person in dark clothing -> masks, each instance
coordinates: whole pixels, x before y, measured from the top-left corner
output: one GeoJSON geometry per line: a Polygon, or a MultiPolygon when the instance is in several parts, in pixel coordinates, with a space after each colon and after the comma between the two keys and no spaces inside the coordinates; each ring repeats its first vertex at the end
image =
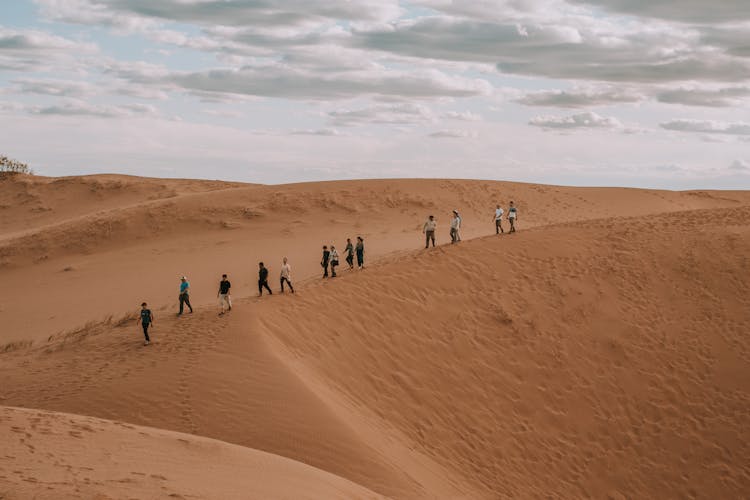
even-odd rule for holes
{"type": "Polygon", "coordinates": [[[350,239],[347,237],[347,244],[345,250],[346,257],[345,259],[351,271],[354,267],[354,247],[350,239]]]}
{"type": "Polygon", "coordinates": [[[364,268],[364,246],[363,239],[360,235],[357,238],[356,250],[357,262],[359,270],[364,268]]]}
{"type": "Polygon", "coordinates": [[[177,315],[179,316],[183,314],[184,306],[187,305],[191,313],[193,313],[193,309],[190,303],[189,298],[190,285],[185,276],[182,276],[181,279],[179,299],[179,311],[177,315]]]}
{"type": "Polygon", "coordinates": [[[150,339],[148,332],[149,327],[153,325],[153,315],[150,309],[147,308],[147,303],[143,302],[141,305],[140,317],[138,322],[142,327],[145,339],[144,345],[149,345],[150,339]]]}
{"type": "Polygon", "coordinates": [[[229,293],[231,286],[226,274],[222,274],[222,279],[219,284],[218,296],[221,308],[220,316],[225,313],[225,304],[227,307],[230,312],[232,308],[231,299],[229,293]]]}
{"type": "Polygon", "coordinates": [[[328,276],[328,271],[330,256],[330,251],[329,251],[327,246],[325,244],[323,247],[323,253],[321,262],[321,266],[322,266],[324,271],[323,278],[327,278],[328,276]]]}
{"type": "Polygon", "coordinates": [[[263,288],[264,288],[268,291],[269,295],[272,294],[272,290],[270,288],[268,284],[268,276],[269,272],[267,268],[265,267],[263,262],[259,262],[259,278],[258,282],[259,296],[262,296],[263,288]]]}
{"type": "Polygon", "coordinates": [[[335,268],[339,265],[339,261],[338,258],[339,258],[337,250],[336,250],[334,245],[331,245],[330,257],[330,261],[331,277],[337,277],[335,268]]]}

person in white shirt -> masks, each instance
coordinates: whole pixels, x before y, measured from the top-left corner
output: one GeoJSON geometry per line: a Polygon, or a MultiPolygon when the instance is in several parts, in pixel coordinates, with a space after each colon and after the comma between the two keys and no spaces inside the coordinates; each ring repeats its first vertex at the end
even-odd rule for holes
{"type": "Polygon", "coordinates": [[[428,219],[425,223],[423,227],[423,232],[425,235],[426,240],[426,244],[425,248],[429,248],[430,240],[434,249],[435,245],[435,234],[437,226],[437,223],[433,215],[430,215],[428,219]]]}
{"type": "Polygon", "coordinates": [[[461,241],[460,234],[461,222],[462,222],[459,214],[457,210],[453,210],[453,217],[451,221],[450,227],[450,231],[451,243],[456,243],[461,241]]]}
{"type": "Polygon", "coordinates": [[[288,286],[291,292],[294,293],[294,291],[291,280],[291,267],[288,263],[287,257],[283,257],[283,262],[281,267],[280,278],[281,293],[284,293],[284,287],[285,281],[288,286]]]}
{"type": "Polygon", "coordinates": [[[502,226],[502,218],[504,211],[499,204],[496,207],[494,218],[496,231],[496,234],[504,233],[502,226]]]}

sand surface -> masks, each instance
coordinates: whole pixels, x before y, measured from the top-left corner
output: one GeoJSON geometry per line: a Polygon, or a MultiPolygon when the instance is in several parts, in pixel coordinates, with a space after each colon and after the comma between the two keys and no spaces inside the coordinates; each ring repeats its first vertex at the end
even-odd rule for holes
{"type": "MultiPolygon", "coordinates": [[[[247,488],[267,488],[265,497],[300,497],[262,481],[266,470],[291,476],[289,488],[309,481],[311,498],[378,494],[394,498],[603,497],[620,498],[665,497],[737,498],[750,488],[750,192],[674,192],[603,188],[572,188],[496,182],[437,180],[354,181],[273,186],[101,176],[58,179],[24,177],[0,182],[0,359],[0,405],[41,409],[67,415],[2,410],[19,428],[40,415],[63,426],[69,413],[145,426],[152,439],[134,441],[134,450],[148,450],[151,442],[176,439],[158,428],[222,441],[199,441],[223,449],[222,474],[243,466],[247,488]],[[334,280],[319,280],[320,247],[362,234],[366,241],[368,266],[364,271],[344,271],[334,280]],[[281,255],[290,257],[298,294],[256,298],[257,260],[269,262],[274,291],[281,255]],[[429,212],[439,216],[438,242],[446,243],[449,212],[455,207],[464,215],[463,243],[424,250],[420,227],[429,212]],[[513,199],[520,210],[519,233],[495,237],[491,220],[495,203],[513,199]],[[175,318],[177,277],[185,273],[190,277],[196,313],[175,318]],[[156,316],[152,345],[145,348],[134,315],[141,300],[148,300],[156,316]],[[235,308],[229,315],[217,317],[216,286],[222,271],[231,275],[235,308]]],[[[167,486],[186,497],[221,493],[205,487],[200,462],[212,460],[200,445],[182,462],[179,449],[165,445],[160,453],[176,469],[167,486]]],[[[53,478],[58,465],[25,452],[0,460],[0,480],[10,481],[7,494],[21,496],[33,486],[8,470],[38,471],[37,478],[53,478]]],[[[98,491],[113,498],[128,497],[95,454],[79,453],[75,464],[94,468],[98,491]]],[[[96,419],[98,440],[128,440],[123,427],[96,419]]],[[[72,445],[65,437],[48,440],[48,453],[61,454],[72,445]]],[[[122,447],[111,452],[112,463],[130,464],[135,456],[122,447]]],[[[160,482],[143,478],[131,487],[160,494],[160,482]]],[[[39,449],[46,436],[30,431],[39,449]]]]}
{"type": "Polygon", "coordinates": [[[383,497],[343,479],[294,461],[262,452],[201,437],[78,415],[4,407],[0,407],[0,434],[4,448],[0,457],[0,497],[4,499],[64,499],[161,498],[184,499],[192,498],[221,499],[272,498],[307,499],[377,499],[383,497]]]}

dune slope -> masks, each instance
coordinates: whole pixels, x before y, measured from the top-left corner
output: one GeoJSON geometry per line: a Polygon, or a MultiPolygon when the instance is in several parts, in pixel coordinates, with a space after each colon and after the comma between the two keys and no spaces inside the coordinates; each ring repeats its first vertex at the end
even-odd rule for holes
{"type": "Polygon", "coordinates": [[[87,498],[108,499],[114,498],[239,499],[255,498],[336,499],[373,499],[382,497],[350,482],[314,468],[273,455],[200,437],[76,415],[5,407],[0,407],[0,434],[3,444],[3,453],[0,457],[0,497],[7,500],[24,499],[54,500],[87,498]]]}

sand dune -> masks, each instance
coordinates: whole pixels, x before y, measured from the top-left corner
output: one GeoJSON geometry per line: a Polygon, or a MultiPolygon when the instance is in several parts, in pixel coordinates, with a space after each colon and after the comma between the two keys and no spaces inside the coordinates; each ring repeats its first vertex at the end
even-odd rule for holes
{"type": "Polygon", "coordinates": [[[216,499],[279,498],[312,499],[375,499],[381,496],[320,470],[273,455],[200,437],[69,414],[0,407],[0,433],[3,443],[3,453],[0,457],[0,497],[10,500],[35,498],[40,500],[137,498],[216,499]]]}
{"type": "MultiPolygon", "coordinates": [[[[685,497],[736,498],[750,489],[750,376],[750,194],[745,192],[678,192],[569,188],[503,183],[401,180],[258,186],[179,183],[168,200],[132,197],[103,208],[91,199],[89,206],[0,236],[6,248],[2,295],[3,342],[17,342],[0,356],[0,404],[79,414],[193,434],[277,455],[320,469],[378,494],[396,498],[600,497],[627,498],[685,497]],[[366,235],[369,269],[324,282],[316,279],[319,246],[355,233],[366,235]],[[274,259],[285,253],[293,260],[299,294],[254,298],[255,261],[274,259]],[[425,251],[418,228],[427,212],[442,215],[455,206],[464,212],[466,241],[425,251]],[[521,232],[490,237],[493,200],[513,197],[521,209],[521,232]],[[146,288],[156,308],[155,343],[145,348],[127,304],[138,304],[146,288]],[[195,290],[196,314],[179,318],[173,316],[175,277],[188,268],[195,290]],[[216,316],[215,281],[221,271],[229,271],[237,288],[235,310],[223,317],[216,316]],[[109,236],[93,230],[83,252],[66,239],[80,225],[96,219],[123,221],[109,236]],[[138,231],[144,221],[159,229],[145,239],[138,231]],[[28,304],[15,291],[39,296],[40,302],[28,304]],[[33,264],[37,250],[49,257],[33,264]]],[[[172,182],[117,178],[116,182],[172,182]]]]}
{"type": "Polygon", "coordinates": [[[144,299],[157,308],[174,304],[178,277],[186,273],[191,280],[195,303],[213,303],[217,278],[225,271],[234,277],[235,296],[254,294],[258,260],[264,260],[276,269],[283,254],[291,258],[297,280],[318,274],[321,245],[334,243],[343,248],[346,237],[365,236],[368,260],[421,247],[420,227],[428,213],[434,213],[440,222],[438,242],[446,242],[450,210],[458,207],[465,217],[464,238],[486,235],[492,230],[490,222],[495,202],[514,199],[520,208],[523,228],[600,218],[644,215],[679,210],[730,207],[749,202],[748,192],[674,192],[619,189],[585,189],[498,182],[435,180],[349,181],[268,186],[202,181],[145,179],[112,175],[66,178],[20,177],[0,180],[0,273],[4,285],[0,291],[0,345],[12,342],[47,339],[49,335],[78,328],[90,320],[122,315],[144,299]]]}

